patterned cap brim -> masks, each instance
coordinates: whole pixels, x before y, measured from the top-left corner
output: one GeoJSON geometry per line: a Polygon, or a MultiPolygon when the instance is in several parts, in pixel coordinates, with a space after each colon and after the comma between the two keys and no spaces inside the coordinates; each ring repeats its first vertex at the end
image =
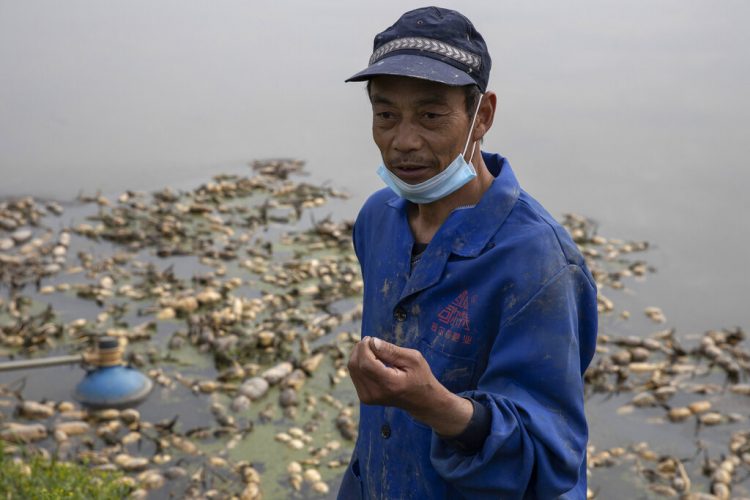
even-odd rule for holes
{"type": "Polygon", "coordinates": [[[478,84],[475,80],[465,72],[449,64],[435,59],[414,54],[396,54],[382,59],[344,81],[349,82],[365,81],[379,75],[403,76],[428,80],[453,86],[460,86],[478,84]]]}

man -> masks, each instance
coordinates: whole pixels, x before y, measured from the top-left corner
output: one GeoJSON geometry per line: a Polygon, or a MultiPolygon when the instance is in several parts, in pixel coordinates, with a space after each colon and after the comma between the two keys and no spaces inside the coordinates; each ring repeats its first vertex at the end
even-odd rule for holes
{"type": "Polygon", "coordinates": [[[492,125],[498,97],[487,88],[491,62],[484,40],[468,19],[454,11],[430,7],[405,13],[395,24],[376,36],[369,66],[346,81],[366,81],[373,112],[372,134],[384,161],[377,173],[390,186],[369,197],[355,223],[354,243],[365,281],[362,339],[352,351],[348,367],[362,405],[358,440],[338,498],[540,498],[586,498],[586,432],[582,375],[595,351],[597,317],[595,283],[571,238],[536,201],[521,189],[506,158],[480,151],[480,142],[492,125]]]}

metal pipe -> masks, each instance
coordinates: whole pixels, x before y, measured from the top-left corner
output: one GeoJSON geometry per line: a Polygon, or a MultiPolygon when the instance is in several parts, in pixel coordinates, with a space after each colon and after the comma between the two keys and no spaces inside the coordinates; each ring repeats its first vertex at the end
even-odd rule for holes
{"type": "Polygon", "coordinates": [[[0,362],[0,372],[22,369],[26,369],[39,368],[60,365],[82,363],[84,360],[84,354],[78,354],[76,355],[70,355],[45,358],[0,362]]]}

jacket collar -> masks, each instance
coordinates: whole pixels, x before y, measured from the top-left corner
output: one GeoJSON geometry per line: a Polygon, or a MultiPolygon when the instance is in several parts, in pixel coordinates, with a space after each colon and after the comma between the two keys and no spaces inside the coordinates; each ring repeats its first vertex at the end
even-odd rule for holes
{"type": "MultiPolygon", "coordinates": [[[[473,257],[477,256],[504,222],[515,204],[520,194],[520,186],[507,159],[498,154],[482,152],[483,159],[487,167],[496,178],[484,194],[478,204],[471,208],[456,209],[449,216],[438,231],[434,238],[440,241],[450,242],[450,249],[452,253],[466,257],[473,257]]],[[[405,215],[409,202],[395,195],[386,203],[405,215]]]]}
{"type": "MultiPolygon", "coordinates": [[[[435,284],[439,279],[451,253],[465,257],[476,257],[485,247],[509,215],[520,194],[520,187],[508,161],[500,155],[481,152],[487,167],[496,178],[477,204],[471,208],[456,209],[451,213],[436,234],[417,265],[413,270],[401,295],[401,299],[435,284]]],[[[386,203],[399,212],[403,221],[407,221],[407,201],[395,195],[386,203]]],[[[408,221],[405,228],[408,232],[408,221]]]]}

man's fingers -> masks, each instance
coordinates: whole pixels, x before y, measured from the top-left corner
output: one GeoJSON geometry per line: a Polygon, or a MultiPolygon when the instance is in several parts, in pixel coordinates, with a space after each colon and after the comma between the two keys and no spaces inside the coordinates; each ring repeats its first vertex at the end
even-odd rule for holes
{"type": "Polygon", "coordinates": [[[414,361],[414,350],[400,347],[394,344],[375,338],[370,338],[369,345],[370,349],[377,358],[386,365],[390,365],[398,368],[410,366],[414,361]]]}
{"type": "Polygon", "coordinates": [[[347,366],[350,372],[357,369],[359,362],[359,357],[360,345],[364,339],[363,338],[360,342],[354,345],[351,351],[349,360],[347,366]]]}
{"type": "Polygon", "coordinates": [[[369,337],[364,337],[359,343],[354,346],[348,365],[351,377],[361,383],[371,383],[380,386],[388,382],[389,380],[402,375],[400,369],[396,367],[386,365],[382,360],[378,359],[372,349],[372,344],[373,338],[369,337]]]}
{"type": "MultiPolygon", "coordinates": [[[[367,352],[369,349],[367,345],[369,337],[365,337],[353,347],[348,364],[350,375],[360,400],[365,402],[370,400],[372,392],[370,376],[367,369],[368,361],[363,362],[368,356],[367,352]]],[[[373,353],[369,353],[369,357],[374,359],[373,353]]]]}
{"type": "Polygon", "coordinates": [[[353,347],[348,366],[350,372],[356,372],[356,375],[372,377],[383,376],[383,370],[387,369],[383,363],[377,359],[370,346],[372,338],[365,337],[353,347]]]}

